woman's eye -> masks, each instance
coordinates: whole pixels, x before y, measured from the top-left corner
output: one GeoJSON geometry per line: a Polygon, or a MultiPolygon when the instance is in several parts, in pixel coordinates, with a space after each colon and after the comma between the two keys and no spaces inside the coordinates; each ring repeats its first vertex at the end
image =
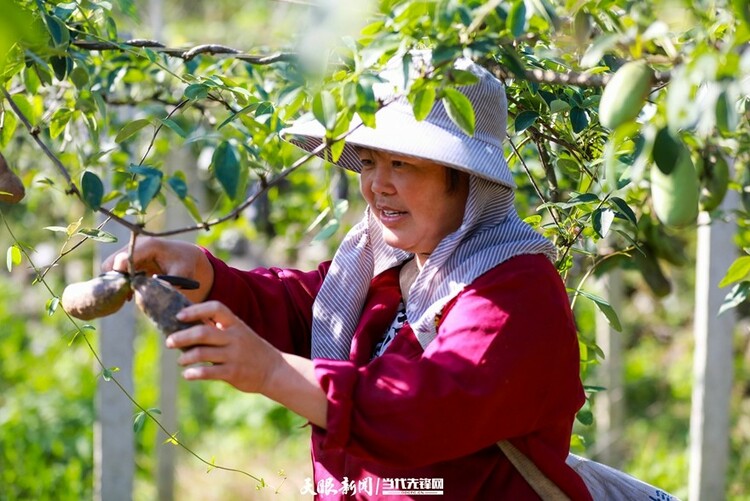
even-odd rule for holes
{"type": "Polygon", "coordinates": [[[399,167],[403,167],[405,164],[405,162],[398,160],[393,160],[392,162],[392,166],[396,168],[399,167]]]}
{"type": "Polygon", "coordinates": [[[371,166],[373,163],[372,159],[366,158],[360,158],[360,163],[361,161],[362,166],[371,166]]]}

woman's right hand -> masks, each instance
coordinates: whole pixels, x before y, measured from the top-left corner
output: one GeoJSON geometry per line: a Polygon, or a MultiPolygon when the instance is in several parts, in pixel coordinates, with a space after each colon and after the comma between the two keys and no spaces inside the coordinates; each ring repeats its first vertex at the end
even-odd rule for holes
{"type": "MultiPolygon", "coordinates": [[[[196,245],[180,241],[141,236],[137,238],[133,257],[135,271],[143,271],[149,275],[158,274],[171,275],[188,278],[196,281],[200,284],[198,289],[180,291],[193,302],[203,302],[212,288],[214,276],[213,268],[203,251],[196,245]]],[[[128,273],[128,255],[129,247],[126,246],[107,257],[101,266],[104,272],[114,270],[128,273]]]]}

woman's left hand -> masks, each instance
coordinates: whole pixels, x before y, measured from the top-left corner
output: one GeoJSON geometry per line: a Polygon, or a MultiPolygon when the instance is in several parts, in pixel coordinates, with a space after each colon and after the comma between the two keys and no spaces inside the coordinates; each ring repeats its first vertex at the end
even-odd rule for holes
{"type": "Polygon", "coordinates": [[[182,373],[186,380],[223,380],[242,391],[262,393],[276,365],[282,361],[281,353],[274,347],[258,335],[223,304],[217,301],[209,301],[189,306],[182,310],[176,317],[183,322],[200,322],[200,324],[172,334],[166,339],[166,347],[184,350],[177,362],[181,365],[187,367],[182,373]]]}

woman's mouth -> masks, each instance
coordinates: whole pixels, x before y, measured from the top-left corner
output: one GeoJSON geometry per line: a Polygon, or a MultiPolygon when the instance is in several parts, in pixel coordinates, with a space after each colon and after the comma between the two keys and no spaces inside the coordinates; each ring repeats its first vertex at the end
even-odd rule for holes
{"type": "Polygon", "coordinates": [[[404,211],[400,211],[389,208],[379,208],[379,219],[385,224],[395,222],[408,213],[404,211]]]}

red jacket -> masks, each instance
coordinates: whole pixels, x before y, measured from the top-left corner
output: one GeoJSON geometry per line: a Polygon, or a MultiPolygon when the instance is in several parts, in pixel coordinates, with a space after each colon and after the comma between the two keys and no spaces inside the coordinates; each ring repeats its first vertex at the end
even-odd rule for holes
{"type": "MultiPolygon", "coordinates": [[[[439,321],[437,338],[423,351],[407,323],[381,356],[371,360],[373,349],[393,321],[401,298],[397,267],[374,277],[352,345],[349,361],[314,360],[316,375],[329,400],[327,430],[313,426],[312,441],[315,484],[308,486],[324,499],[399,499],[387,492],[401,491],[400,499],[420,498],[418,491],[443,491],[441,499],[470,500],[531,500],[539,498],[497,447],[496,442],[507,438],[574,500],[592,499],[581,479],[565,464],[574,416],[585,400],[579,376],[578,342],[567,295],[555,268],[543,255],[523,255],[506,261],[477,279],[445,307],[439,321]]],[[[312,273],[278,268],[238,271],[209,255],[216,273],[210,299],[222,301],[258,333],[283,351],[309,357],[313,301],[329,268],[326,262],[312,273]]]]}

